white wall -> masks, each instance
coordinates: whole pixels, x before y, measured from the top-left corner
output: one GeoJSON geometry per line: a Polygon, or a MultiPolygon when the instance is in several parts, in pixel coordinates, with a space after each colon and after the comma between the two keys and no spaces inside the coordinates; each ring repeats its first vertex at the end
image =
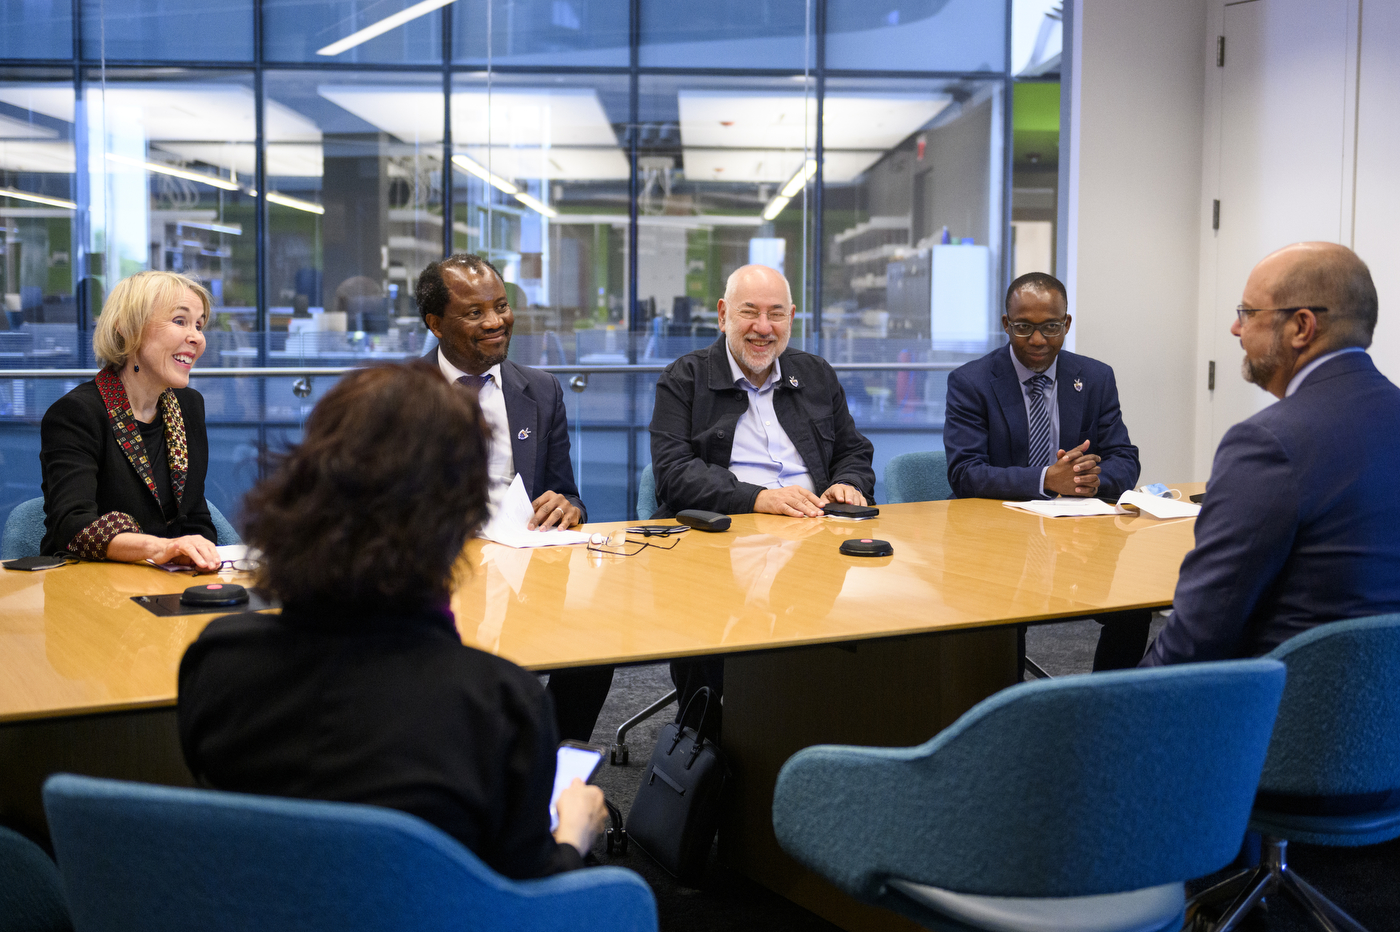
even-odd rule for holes
{"type": "Polygon", "coordinates": [[[1061,189],[1068,200],[1064,276],[1070,295],[1075,350],[1114,367],[1127,427],[1141,454],[1143,482],[1199,479],[1193,468],[1200,215],[1204,81],[1207,48],[1205,0],[1178,0],[1169,4],[1128,0],[1075,0],[1070,15],[1072,70],[1062,134],[1062,163],[1070,166],[1061,189]]]}

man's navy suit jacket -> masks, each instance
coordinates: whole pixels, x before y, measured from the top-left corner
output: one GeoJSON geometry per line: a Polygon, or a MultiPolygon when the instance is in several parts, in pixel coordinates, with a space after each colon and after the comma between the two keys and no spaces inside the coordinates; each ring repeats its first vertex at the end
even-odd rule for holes
{"type": "MultiPolygon", "coordinates": [[[[570,458],[570,442],[561,384],[552,374],[517,364],[507,359],[501,363],[502,388],[511,440],[513,463],[532,501],[546,491],[558,492],[580,510],[582,523],[587,521],[587,513],[579,495],[570,458]]],[[[422,358],[435,367],[439,367],[439,349],[435,347],[422,358]]]]}
{"type": "MultiPolygon", "coordinates": [[[[1043,467],[1028,467],[1029,431],[1024,395],[1006,345],[953,371],[948,379],[944,436],[949,481],[955,497],[1027,500],[1041,497],[1040,476],[1043,467]]],[[[1068,450],[1090,440],[1089,453],[1101,456],[1100,497],[1113,500],[1136,484],[1140,470],[1137,448],[1131,444],[1122,416],[1113,371],[1107,364],[1062,350],[1058,355],[1056,378],[1060,433],[1058,448],[1068,450]]]]}
{"type": "Polygon", "coordinates": [[[1346,353],[1324,363],[1309,375],[1295,393],[1229,429],[1217,449],[1203,509],[1195,523],[1195,547],[1183,560],[1174,600],[1174,613],[1142,662],[1142,666],[1262,655],[1302,631],[1335,620],[1400,611],[1400,494],[1396,491],[1400,452],[1400,389],[1387,380],[1365,353],[1346,353]]]}

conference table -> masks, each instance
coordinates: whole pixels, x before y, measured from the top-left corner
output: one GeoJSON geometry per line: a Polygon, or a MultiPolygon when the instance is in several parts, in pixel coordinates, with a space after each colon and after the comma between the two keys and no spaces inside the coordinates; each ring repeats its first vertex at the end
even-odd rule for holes
{"type": "MultiPolygon", "coordinates": [[[[769,819],[773,782],[783,761],[801,747],[830,742],[893,746],[922,743],[985,696],[1017,682],[1021,626],[1170,605],[1181,560],[1192,544],[1194,519],[1159,520],[1138,515],[1045,519],[985,499],[882,505],[879,517],[863,522],[740,514],[726,533],[691,531],[667,538],[622,537],[623,522],[585,527],[610,537],[606,545],[515,549],[475,539],[463,550],[452,605],[463,642],[540,671],[596,664],[635,664],[685,657],[723,656],[725,662],[724,745],[734,771],[734,792],[720,832],[721,855],[735,868],[848,929],[890,927],[895,917],[859,906],[792,862],[777,846],[769,819]],[[888,540],[894,555],[872,558],[843,555],[838,546],[850,538],[888,540]]],[[[217,614],[157,616],[132,597],[176,593],[197,580],[142,565],[84,563],[38,573],[0,571],[0,821],[43,833],[38,789],[47,773],[63,770],[188,785],[175,727],[176,676],[183,650],[217,614]]],[[[220,578],[250,584],[248,577],[227,571],[220,578]]]]}

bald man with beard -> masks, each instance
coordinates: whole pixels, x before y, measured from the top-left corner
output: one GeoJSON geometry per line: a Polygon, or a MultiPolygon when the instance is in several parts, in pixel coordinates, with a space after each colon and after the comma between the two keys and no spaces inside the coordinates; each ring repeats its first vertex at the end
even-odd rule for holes
{"type": "Polygon", "coordinates": [[[1195,525],[1195,546],[1181,565],[1172,617],[1143,659],[1141,666],[1263,655],[1293,636],[1330,621],[1400,611],[1400,498],[1395,485],[1400,457],[1400,390],[1379,372],[1367,353],[1378,316],[1378,297],[1367,266],[1349,249],[1332,243],[1298,243],[1269,255],[1250,273],[1232,330],[1246,352],[1242,375],[1281,400],[1228,430],[1217,449],[1203,509],[1195,525]]]}

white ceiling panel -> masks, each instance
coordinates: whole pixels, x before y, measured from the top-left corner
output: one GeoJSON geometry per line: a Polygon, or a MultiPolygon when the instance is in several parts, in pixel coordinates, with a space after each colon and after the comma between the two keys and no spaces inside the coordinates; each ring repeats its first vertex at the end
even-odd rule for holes
{"type": "Polygon", "coordinates": [[[0,169],[19,172],[41,172],[71,174],[75,171],[75,151],[71,142],[56,142],[0,140],[0,169]]]}
{"type": "MultiPolygon", "coordinates": [[[[254,96],[250,87],[226,84],[108,82],[105,89],[91,86],[86,95],[96,126],[105,119],[109,134],[139,128],[145,139],[223,142],[252,142],[255,138],[254,96]]],[[[71,123],[74,118],[74,96],[70,85],[0,85],[0,101],[71,123]]],[[[271,99],[265,107],[265,128],[269,139],[288,141],[317,141],[321,133],[313,122],[271,99]]]]}
{"type": "Polygon", "coordinates": [[[517,148],[474,146],[456,148],[495,174],[508,179],[547,179],[553,181],[582,181],[627,180],[629,176],[629,164],[626,155],[618,148],[552,147],[517,148]]]}
{"type": "MultiPolygon", "coordinates": [[[[686,176],[690,180],[745,182],[784,182],[793,176],[815,145],[815,100],[801,93],[680,90],[678,97],[681,135],[686,176]]],[[[837,184],[853,180],[888,150],[931,121],[952,101],[948,95],[912,94],[835,94],[826,97],[824,144],[826,148],[825,178],[837,184]]]]}
{"type": "MultiPolygon", "coordinates": [[[[495,90],[489,95],[483,90],[453,92],[451,100],[453,137],[457,144],[529,147],[558,146],[617,147],[616,136],[595,91],[590,88],[514,88],[495,90]]],[[[443,140],[442,96],[439,90],[389,86],[323,85],[317,89],[323,97],[405,142],[431,143],[443,140]]]]}

